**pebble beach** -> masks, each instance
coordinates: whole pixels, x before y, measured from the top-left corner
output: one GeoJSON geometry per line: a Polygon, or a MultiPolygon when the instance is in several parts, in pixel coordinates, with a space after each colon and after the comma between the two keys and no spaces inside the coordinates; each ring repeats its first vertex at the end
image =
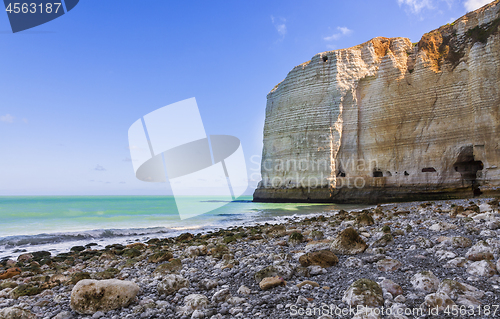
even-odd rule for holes
{"type": "Polygon", "coordinates": [[[498,198],[476,199],[386,204],[368,209],[331,211],[319,216],[291,217],[278,224],[260,224],[246,227],[240,226],[197,234],[184,233],[177,237],[155,238],[127,245],[113,244],[97,250],[94,243],[73,247],[70,251],[56,255],[43,251],[23,253],[16,260],[6,258],[0,261],[0,319],[41,318],[45,319],[88,318],[116,319],[123,318],[333,318],[500,318],[500,219],[498,198]]]}

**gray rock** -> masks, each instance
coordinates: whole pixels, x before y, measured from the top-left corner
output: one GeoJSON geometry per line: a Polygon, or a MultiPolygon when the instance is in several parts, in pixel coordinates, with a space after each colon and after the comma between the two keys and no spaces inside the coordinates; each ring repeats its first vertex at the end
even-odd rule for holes
{"type": "Polygon", "coordinates": [[[435,245],[430,240],[424,237],[420,236],[421,237],[418,237],[414,240],[419,244],[420,248],[428,249],[426,248],[431,248],[435,245]]]}
{"type": "Polygon", "coordinates": [[[368,246],[355,230],[352,228],[347,228],[337,235],[337,236],[331,244],[330,249],[333,253],[341,255],[353,255],[361,253],[365,251],[368,246]]]}
{"type": "Polygon", "coordinates": [[[359,279],[352,284],[345,292],[342,301],[346,303],[351,306],[357,306],[359,305],[371,307],[376,307],[384,305],[383,292],[379,285],[375,282],[371,280],[367,279],[359,279]]]}
{"type": "Polygon", "coordinates": [[[378,239],[374,242],[371,245],[372,248],[380,247],[384,247],[393,243],[394,241],[394,239],[392,235],[388,233],[387,233],[382,236],[382,237],[378,239]]]}
{"type": "Polygon", "coordinates": [[[228,299],[231,298],[231,294],[229,289],[225,288],[218,291],[212,296],[212,302],[217,303],[224,302],[228,299]]]}
{"type": "Polygon", "coordinates": [[[466,258],[472,261],[489,260],[493,260],[493,248],[485,241],[480,241],[470,248],[466,254],[466,258]]]}
{"type": "Polygon", "coordinates": [[[31,311],[23,309],[19,307],[13,306],[14,307],[9,307],[1,309],[0,310],[0,318],[3,319],[35,319],[36,317],[31,311]]]}
{"type": "Polygon", "coordinates": [[[452,300],[456,300],[462,296],[470,296],[476,298],[483,298],[484,292],[468,284],[449,279],[444,279],[440,284],[438,288],[437,292],[441,292],[449,296],[452,300]]]}
{"type": "Polygon", "coordinates": [[[361,259],[354,257],[350,257],[344,262],[343,266],[347,268],[360,268],[363,266],[363,262],[361,259]]]}
{"type": "Polygon", "coordinates": [[[52,318],[55,319],[71,319],[73,317],[71,313],[72,312],[66,311],[62,311],[60,312],[54,317],[52,318]]]}
{"type": "Polygon", "coordinates": [[[496,274],[496,272],[497,274],[496,267],[491,261],[485,260],[480,260],[482,261],[478,261],[474,262],[467,267],[466,271],[470,274],[475,276],[490,277],[496,274]]]}
{"type": "Polygon", "coordinates": [[[403,294],[403,290],[401,286],[397,284],[393,281],[388,279],[384,279],[380,284],[380,287],[384,290],[388,291],[390,293],[395,297],[403,294]]]}
{"type": "Polygon", "coordinates": [[[422,303],[421,308],[427,309],[432,308],[438,308],[439,312],[443,312],[448,306],[450,310],[452,308],[451,307],[455,305],[455,304],[448,295],[442,292],[438,292],[427,295],[425,298],[424,303],[422,303]]]}
{"type": "Polygon", "coordinates": [[[206,290],[210,290],[215,288],[218,286],[218,282],[215,280],[205,278],[200,281],[199,284],[202,288],[206,290]]]}
{"type": "Polygon", "coordinates": [[[416,274],[411,278],[411,282],[414,288],[420,291],[422,291],[428,293],[436,292],[439,286],[439,279],[430,271],[423,271],[416,274]]]}
{"type": "Polygon", "coordinates": [[[290,279],[294,272],[294,270],[288,262],[284,261],[279,261],[271,265],[264,268],[260,270],[255,273],[254,277],[257,283],[260,283],[264,278],[269,277],[273,277],[277,276],[281,277],[286,280],[290,279]]]}
{"type": "Polygon", "coordinates": [[[327,270],[323,268],[320,266],[310,266],[306,268],[308,268],[310,273],[312,276],[319,275],[327,273],[327,270]]]}
{"type": "MultiPolygon", "coordinates": [[[[201,312],[201,310],[205,309],[209,302],[208,298],[204,295],[200,294],[190,294],[184,298],[184,304],[183,306],[179,308],[177,312],[181,315],[191,315],[197,310],[201,312]]],[[[199,318],[200,313],[197,313],[195,316],[199,318]]]]}
{"type": "Polygon", "coordinates": [[[402,267],[403,265],[402,263],[397,260],[390,258],[386,258],[378,261],[376,265],[378,270],[380,271],[387,272],[391,272],[396,270],[402,267]]]}
{"type": "Polygon", "coordinates": [[[101,311],[96,311],[98,312],[95,312],[92,316],[93,319],[97,319],[103,317],[104,315],[105,314],[101,311]]]}
{"type": "Polygon", "coordinates": [[[185,288],[190,286],[189,280],[180,275],[174,274],[169,274],[163,278],[161,282],[158,283],[157,288],[159,294],[162,295],[162,294],[169,295],[173,294],[182,288],[185,288]]]}

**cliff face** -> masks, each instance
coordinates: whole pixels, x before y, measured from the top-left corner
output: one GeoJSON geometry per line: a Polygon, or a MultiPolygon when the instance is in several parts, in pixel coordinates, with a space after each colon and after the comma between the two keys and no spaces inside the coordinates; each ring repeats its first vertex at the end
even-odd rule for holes
{"type": "Polygon", "coordinates": [[[311,60],[296,67],[268,94],[267,101],[262,164],[262,181],[254,194],[254,201],[304,201],[369,202],[467,196],[500,193],[500,4],[499,0],[464,16],[453,23],[424,35],[417,45],[405,38],[376,38],[352,48],[325,52],[315,55],[311,60]]]}

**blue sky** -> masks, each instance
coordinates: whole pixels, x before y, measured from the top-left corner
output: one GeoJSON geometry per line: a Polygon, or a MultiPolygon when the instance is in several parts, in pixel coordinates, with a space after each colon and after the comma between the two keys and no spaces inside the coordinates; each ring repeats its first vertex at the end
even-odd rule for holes
{"type": "Polygon", "coordinates": [[[130,125],[142,116],[163,106],[192,97],[196,97],[207,134],[227,134],[241,139],[251,180],[258,180],[258,160],[261,154],[266,95],[294,66],[306,61],[319,52],[353,46],[378,36],[392,37],[403,36],[417,42],[423,34],[489,2],[480,0],[432,0],[272,1],[196,1],[82,0],[72,11],[57,19],[32,29],[12,34],[6,13],[0,13],[0,39],[2,46],[0,53],[0,195],[150,195],[168,194],[168,185],[141,182],[135,179],[128,149],[127,132],[130,125]]]}

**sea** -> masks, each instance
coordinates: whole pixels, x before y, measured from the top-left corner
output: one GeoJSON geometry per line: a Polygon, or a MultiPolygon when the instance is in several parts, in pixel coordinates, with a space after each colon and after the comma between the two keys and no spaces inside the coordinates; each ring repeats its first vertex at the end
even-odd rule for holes
{"type": "MultiPolygon", "coordinates": [[[[152,238],[173,237],[185,232],[196,234],[237,226],[249,226],[264,223],[273,224],[310,215],[330,215],[341,209],[362,209],[367,207],[360,205],[310,204],[306,203],[254,203],[251,196],[243,196],[234,201],[228,201],[224,206],[198,216],[181,220],[177,211],[174,197],[170,196],[10,196],[0,198],[0,259],[14,258],[23,253],[45,250],[55,254],[68,251],[72,247],[91,243],[98,244],[92,249],[98,249],[114,243],[126,244],[138,241],[144,242],[152,238]]],[[[207,198],[192,197],[193,204],[202,205],[207,202],[207,198]]]]}

